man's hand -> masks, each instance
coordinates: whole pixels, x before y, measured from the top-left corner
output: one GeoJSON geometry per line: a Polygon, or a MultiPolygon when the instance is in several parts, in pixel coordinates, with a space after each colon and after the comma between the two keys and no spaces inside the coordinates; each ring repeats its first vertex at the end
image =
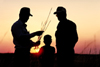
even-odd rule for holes
{"type": "Polygon", "coordinates": [[[45,31],[38,31],[34,33],[38,36],[43,35],[41,34],[45,31]]]}
{"type": "Polygon", "coordinates": [[[39,46],[40,45],[40,41],[38,41],[33,45],[35,46],[39,46]]]}

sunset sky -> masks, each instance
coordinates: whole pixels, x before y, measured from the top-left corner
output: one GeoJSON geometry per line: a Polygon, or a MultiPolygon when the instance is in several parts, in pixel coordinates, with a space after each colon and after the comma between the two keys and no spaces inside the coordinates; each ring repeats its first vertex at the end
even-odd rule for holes
{"type": "MultiPolygon", "coordinates": [[[[77,30],[79,39],[74,49],[75,49],[75,53],[84,53],[88,54],[91,50],[92,55],[93,54],[97,53],[96,54],[100,53],[100,0],[0,0],[0,53],[9,53],[14,52],[14,49],[13,38],[11,34],[11,27],[14,22],[18,20],[19,16],[19,12],[22,7],[29,7],[31,9],[31,13],[33,16],[34,17],[30,17],[27,23],[28,26],[27,27],[28,31],[30,31],[30,33],[37,31],[39,31],[41,28],[41,23],[46,21],[48,15],[51,8],[52,8],[51,14],[50,15],[49,20],[51,20],[51,22],[46,32],[44,32],[43,36],[47,34],[50,34],[52,37],[52,47],[53,45],[56,49],[55,44],[56,46],[55,39],[55,33],[58,22],[59,22],[56,16],[53,14],[58,6],[62,6],[66,8],[67,12],[67,18],[71,20],[76,23],[77,27],[77,30]],[[86,50],[85,48],[86,46],[86,50]]],[[[40,47],[44,45],[43,40],[43,38],[42,37],[40,47]]],[[[30,40],[37,41],[37,37],[35,37],[30,40]]],[[[33,49],[32,47],[31,52],[35,52],[34,47],[33,49]]],[[[68,48],[67,46],[66,48],[68,48]]]]}

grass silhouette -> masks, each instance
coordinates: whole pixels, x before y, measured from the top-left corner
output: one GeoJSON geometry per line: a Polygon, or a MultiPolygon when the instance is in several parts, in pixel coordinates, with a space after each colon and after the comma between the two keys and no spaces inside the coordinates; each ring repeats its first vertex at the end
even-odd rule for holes
{"type": "MultiPolygon", "coordinates": [[[[74,67],[100,67],[100,55],[96,55],[90,54],[92,55],[82,54],[75,54],[74,65],[74,67]]],[[[13,67],[14,60],[13,62],[14,56],[13,58],[14,54],[12,53],[3,53],[5,54],[1,53],[0,56],[0,67],[13,67]]],[[[38,54],[30,54],[30,60],[31,58],[30,63],[30,67],[41,67],[41,64],[37,55],[38,54]]],[[[55,53],[55,60],[54,67],[57,67],[57,57],[55,53]]],[[[66,61],[66,63],[67,63],[67,62],[66,61]]]]}

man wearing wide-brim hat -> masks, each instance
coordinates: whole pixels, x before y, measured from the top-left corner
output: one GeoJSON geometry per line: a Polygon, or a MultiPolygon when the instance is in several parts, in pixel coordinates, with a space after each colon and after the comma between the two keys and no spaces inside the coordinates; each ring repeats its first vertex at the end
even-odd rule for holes
{"type": "Polygon", "coordinates": [[[14,67],[29,67],[30,63],[30,51],[31,47],[36,46],[38,46],[40,43],[40,41],[36,42],[34,42],[31,40],[29,39],[35,36],[40,36],[43,32],[44,31],[39,31],[31,33],[28,32],[26,28],[28,26],[24,23],[26,23],[31,15],[32,16],[34,15],[30,14],[30,8],[26,7],[22,7],[24,8],[21,8],[19,15],[19,17],[18,21],[17,21],[12,25],[11,30],[13,37],[13,42],[15,45],[14,60],[14,67]]]}
{"type": "Polygon", "coordinates": [[[72,21],[67,19],[66,16],[67,16],[66,9],[64,7],[60,6],[59,6],[56,11],[56,12],[53,13],[56,14],[57,17],[60,22],[58,24],[57,29],[55,34],[56,38],[56,43],[57,51],[57,55],[58,67],[69,67],[67,66],[72,67],[73,67],[74,52],[74,47],[77,41],[78,41],[78,37],[77,33],[76,24],[72,21]]]}

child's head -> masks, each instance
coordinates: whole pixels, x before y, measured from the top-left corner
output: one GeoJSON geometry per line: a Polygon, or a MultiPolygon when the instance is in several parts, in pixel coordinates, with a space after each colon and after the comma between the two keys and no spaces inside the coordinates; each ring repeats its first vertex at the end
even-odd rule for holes
{"type": "Polygon", "coordinates": [[[45,35],[44,37],[44,41],[45,45],[50,46],[50,45],[52,41],[52,37],[49,35],[45,35]]]}

